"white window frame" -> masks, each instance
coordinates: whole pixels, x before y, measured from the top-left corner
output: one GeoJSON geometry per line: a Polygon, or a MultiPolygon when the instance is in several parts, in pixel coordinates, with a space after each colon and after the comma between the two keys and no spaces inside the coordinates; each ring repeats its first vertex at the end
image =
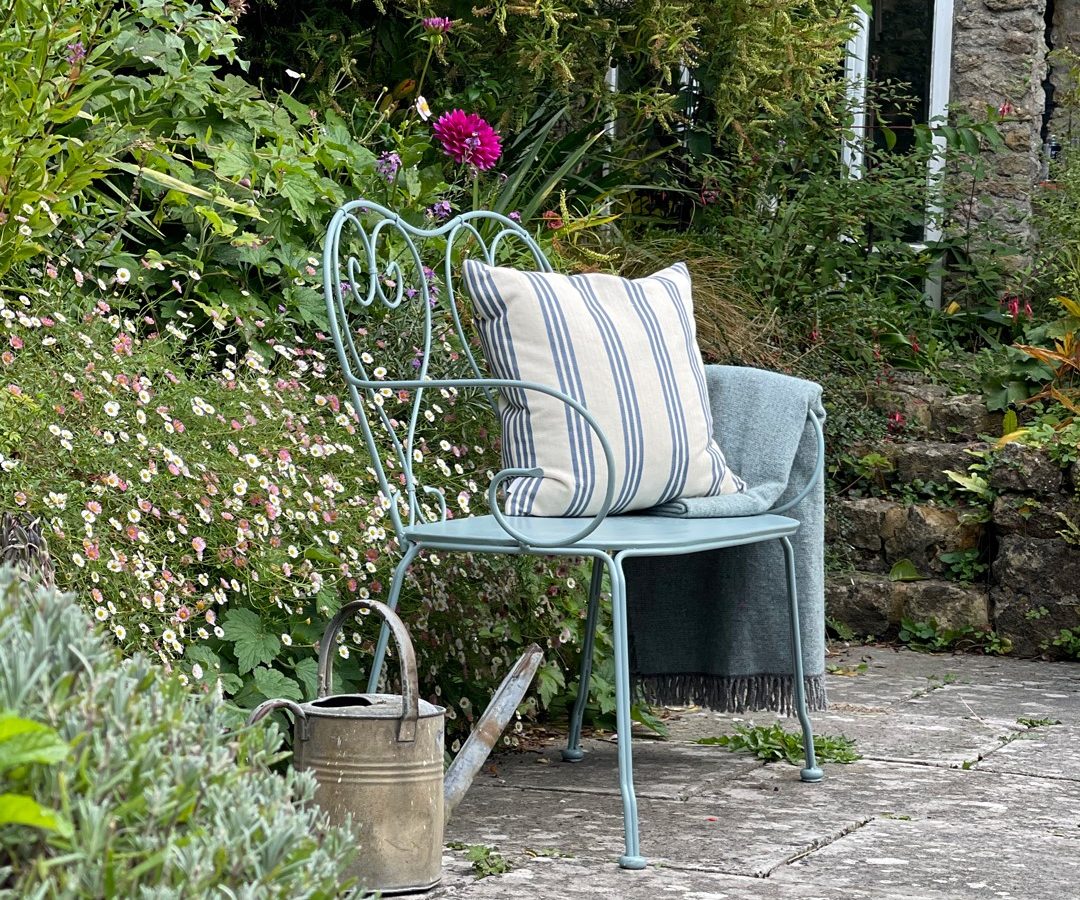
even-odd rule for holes
{"type": "MultiPolygon", "coordinates": [[[[848,43],[845,64],[848,97],[855,111],[853,126],[854,139],[845,141],[842,150],[843,164],[848,177],[859,178],[863,176],[865,164],[862,143],[868,124],[866,97],[871,18],[861,7],[856,7],[856,29],[848,43]]],[[[931,72],[927,114],[929,122],[946,121],[951,85],[954,0],[934,0],[931,51],[931,72]]],[[[944,202],[941,189],[941,182],[946,162],[946,142],[943,135],[933,134],[934,151],[929,162],[927,174],[928,188],[924,242],[938,242],[943,235],[944,202]]],[[[932,305],[941,307],[941,280],[939,276],[927,280],[925,290],[932,305]]],[[[926,246],[921,241],[916,247],[926,246]]]]}

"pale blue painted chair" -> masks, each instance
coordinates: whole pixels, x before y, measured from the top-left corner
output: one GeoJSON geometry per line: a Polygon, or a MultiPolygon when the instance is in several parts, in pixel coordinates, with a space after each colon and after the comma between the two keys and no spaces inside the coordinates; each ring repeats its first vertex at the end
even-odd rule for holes
{"type": "MultiPolygon", "coordinates": [[[[615,469],[611,447],[587,409],[570,397],[546,385],[485,377],[474,355],[457,305],[455,259],[463,251],[490,264],[515,264],[550,272],[553,268],[527,230],[505,216],[485,211],[468,212],[431,229],[415,225],[375,202],[360,199],[339,208],[328,227],[323,256],[324,287],[332,336],[369,454],[402,554],[392,579],[386,603],[395,608],[406,573],[421,551],[551,555],[593,558],[579,692],[571,716],[569,742],[563,756],[566,761],[581,760],[580,737],[589,684],[603,573],[610,579],[616,680],[619,782],[624,814],[625,852],[618,860],[622,868],[641,869],[647,864],[639,849],[638,817],[632,775],[631,706],[625,585],[622,563],[627,557],[673,555],[777,540],[782,546],[786,562],[796,707],[805,738],[806,766],[800,771],[803,781],[820,781],[805,695],[793,549],[790,540],[800,523],[781,514],[796,506],[822,478],[824,439],[816,417],[818,456],[815,476],[797,497],[768,514],[724,519],[676,519],[637,514],[608,515],[616,485],[610,473],[603,507],[593,518],[545,518],[504,516],[498,503],[499,486],[514,476],[543,474],[540,469],[503,469],[489,486],[490,515],[449,519],[441,492],[418,483],[413,472],[413,445],[426,391],[446,389],[479,389],[494,406],[500,390],[538,391],[560,399],[584,419],[597,436],[611,474],[615,469]],[[410,378],[374,377],[375,364],[355,341],[355,331],[374,315],[408,315],[421,343],[410,378]],[[433,316],[448,316],[473,376],[465,379],[440,379],[431,374],[433,316]],[[382,404],[386,392],[410,391],[408,422],[395,430],[382,404]],[[397,486],[392,486],[376,438],[381,429],[390,447],[397,486]],[[438,521],[429,521],[422,512],[430,495],[438,508],[438,521]],[[428,270],[422,248],[438,254],[437,264],[428,270]],[[441,264],[441,289],[431,280],[441,264]]],[[[384,624],[376,649],[367,691],[377,690],[389,634],[384,624]]]]}

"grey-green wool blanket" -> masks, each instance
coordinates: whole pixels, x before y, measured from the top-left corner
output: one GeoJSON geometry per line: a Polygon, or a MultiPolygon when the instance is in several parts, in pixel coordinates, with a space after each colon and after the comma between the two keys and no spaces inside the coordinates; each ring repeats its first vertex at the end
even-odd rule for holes
{"type": "MultiPolygon", "coordinates": [[[[773,710],[791,714],[794,699],[785,567],[780,544],[772,541],[755,545],[670,557],[628,558],[625,562],[629,619],[631,672],[649,700],[662,705],[696,704],[726,712],[773,710]]],[[[731,466],[749,486],[745,493],[675,501],[652,511],[659,515],[681,517],[747,516],[766,512],[794,497],[813,474],[817,438],[807,416],[825,417],[819,384],[754,368],[707,366],[706,373],[716,438],[731,466]]],[[[793,538],[808,702],[812,711],[826,708],[824,676],[824,492],[821,484],[787,514],[802,524],[793,538]]]]}

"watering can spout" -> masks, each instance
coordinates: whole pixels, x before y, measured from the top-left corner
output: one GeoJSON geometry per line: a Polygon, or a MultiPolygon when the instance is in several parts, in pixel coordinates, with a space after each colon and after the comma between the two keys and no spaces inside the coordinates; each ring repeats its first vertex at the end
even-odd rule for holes
{"type": "Polygon", "coordinates": [[[543,659],[542,650],[534,642],[525,652],[506,676],[480,719],[446,774],[444,784],[444,820],[448,821],[453,811],[462,799],[519,706],[543,659]]]}

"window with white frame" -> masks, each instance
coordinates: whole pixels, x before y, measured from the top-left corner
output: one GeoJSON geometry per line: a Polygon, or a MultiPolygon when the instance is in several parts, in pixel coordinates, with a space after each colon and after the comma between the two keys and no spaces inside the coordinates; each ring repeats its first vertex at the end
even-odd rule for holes
{"type": "MultiPolygon", "coordinates": [[[[948,104],[952,50],[953,0],[873,0],[868,9],[858,8],[858,27],[849,44],[845,69],[849,96],[856,111],[854,130],[862,139],[849,142],[844,149],[844,162],[851,177],[862,177],[865,165],[862,140],[884,147],[886,126],[892,133],[892,152],[907,152],[914,140],[912,126],[945,119],[948,104]],[[892,105],[883,102],[872,117],[867,112],[867,85],[886,82],[900,83],[910,98],[911,103],[892,105]]],[[[936,242],[941,236],[941,200],[937,187],[944,164],[944,140],[935,137],[936,151],[929,164],[928,178],[929,189],[923,239],[936,242]]]]}

